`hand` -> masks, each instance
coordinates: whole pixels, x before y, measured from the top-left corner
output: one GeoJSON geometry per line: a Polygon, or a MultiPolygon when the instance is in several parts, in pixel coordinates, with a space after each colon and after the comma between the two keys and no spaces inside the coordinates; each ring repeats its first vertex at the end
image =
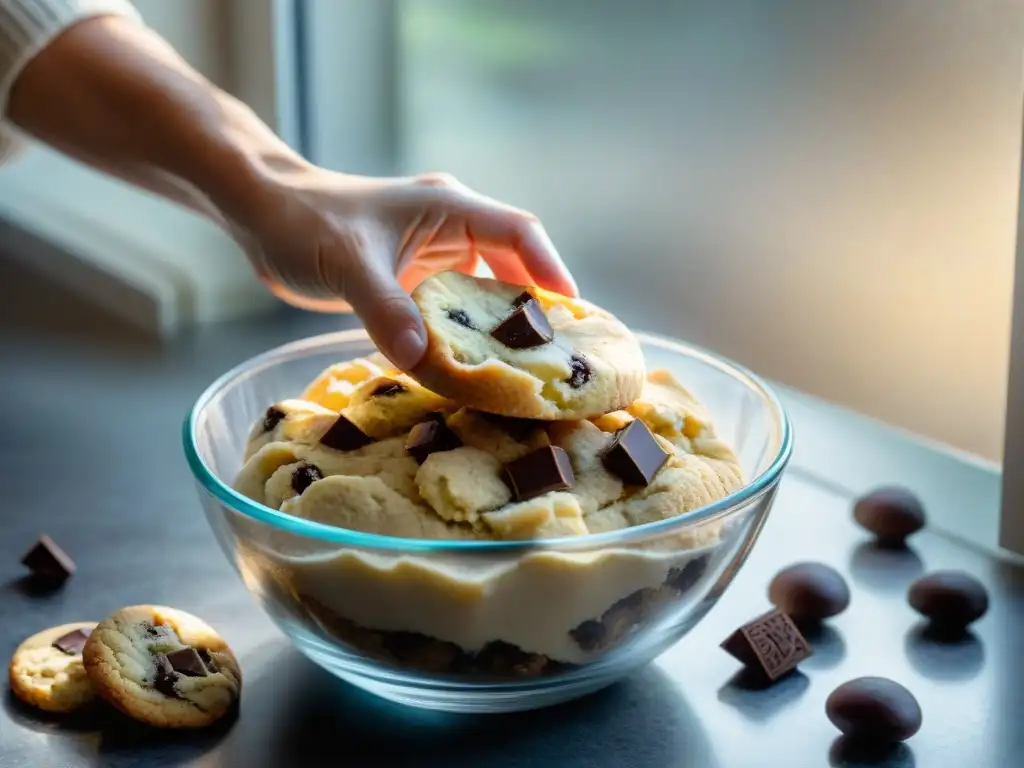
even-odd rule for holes
{"type": "Polygon", "coordinates": [[[307,166],[271,182],[270,191],[246,221],[230,222],[259,275],[273,293],[290,304],[314,311],[344,311],[350,308],[361,318],[375,343],[395,365],[407,371],[415,367],[426,349],[423,321],[408,293],[426,277],[443,269],[472,273],[481,257],[498,279],[516,284],[535,285],[571,296],[577,295],[577,287],[539,221],[532,215],[479,194],[445,174],[379,179],[350,176],[307,166]]]}

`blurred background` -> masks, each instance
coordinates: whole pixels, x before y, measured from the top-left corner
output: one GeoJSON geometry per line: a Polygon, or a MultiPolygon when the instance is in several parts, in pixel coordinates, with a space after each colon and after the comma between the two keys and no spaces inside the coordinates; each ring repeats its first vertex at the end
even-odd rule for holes
{"type": "MultiPolygon", "coordinates": [[[[586,294],[637,327],[677,336],[730,356],[767,377],[996,463],[1002,459],[1022,116],[1021,88],[1024,5],[1014,0],[629,0],[136,0],[145,18],[211,79],[244,98],[309,157],[337,169],[383,174],[446,170],[470,185],[539,214],[586,294]]],[[[232,249],[223,236],[181,211],[76,168],[61,158],[38,152],[0,173],[0,217],[43,236],[56,221],[80,219],[120,238],[113,249],[98,235],[83,246],[81,228],[65,226],[56,236],[65,258],[91,263],[103,280],[74,279],[75,288],[128,319],[121,288],[143,302],[175,301],[174,319],[156,324],[156,335],[187,333],[198,323],[281,310],[262,296],[237,253],[211,273],[209,251],[232,249]]],[[[49,272],[66,276],[69,262],[60,261],[49,272]]],[[[7,236],[3,258],[19,257],[7,236]]]]}

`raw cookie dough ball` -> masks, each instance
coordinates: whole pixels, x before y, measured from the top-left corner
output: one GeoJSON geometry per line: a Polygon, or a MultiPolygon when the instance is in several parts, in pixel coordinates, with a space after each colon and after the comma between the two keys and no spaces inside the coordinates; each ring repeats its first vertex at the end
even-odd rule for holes
{"type": "Polygon", "coordinates": [[[442,519],[455,522],[477,523],[481,513],[500,508],[511,499],[511,492],[502,478],[503,465],[490,454],[472,447],[462,447],[453,450],[430,454],[419,469],[416,479],[416,484],[422,497],[442,519]]]}
{"type": "Polygon", "coordinates": [[[584,301],[566,298],[536,288],[532,289],[446,271],[423,281],[412,294],[423,315],[428,335],[428,352],[413,374],[428,388],[471,408],[507,416],[549,420],[562,420],[594,417],[625,406],[641,394],[645,369],[640,345],[631,332],[611,314],[584,301]]]}
{"type": "Polygon", "coordinates": [[[568,492],[551,492],[541,496],[508,506],[496,511],[483,513],[481,517],[489,528],[501,539],[535,539],[582,535],[589,534],[578,499],[568,492]]]}
{"type": "Polygon", "coordinates": [[[239,664],[225,642],[210,626],[192,615],[168,607],[143,605],[122,608],[99,624],[91,634],[83,653],[85,667],[94,688],[100,696],[131,717],[156,727],[187,728],[207,726],[223,717],[237,701],[242,686],[239,664]]]}
{"type": "Polygon", "coordinates": [[[302,399],[316,403],[335,412],[339,412],[349,404],[350,397],[358,385],[370,379],[398,371],[381,355],[377,353],[363,358],[357,358],[331,365],[315,378],[306,388],[302,394],[302,399]]]}
{"type": "Polygon", "coordinates": [[[242,459],[247,461],[267,444],[274,442],[292,441],[301,442],[316,442],[333,422],[337,414],[315,403],[303,400],[289,399],[273,404],[256,422],[250,432],[242,459]]]}
{"type": "Polygon", "coordinates": [[[351,394],[348,405],[343,409],[343,415],[370,437],[379,440],[405,433],[432,414],[454,411],[456,406],[450,401],[430,391],[405,374],[395,373],[373,378],[360,384],[351,394]]]}
{"type": "Polygon", "coordinates": [[[550,435],[552,443],[566,451],[570,458],[574,472],[575,481],[571,491],[579,500],[583,512],[586,516],[618,500],[624,492],[623,481],[607,470],[601,458],[616,437],[601,430],[590,421],[581,420],[551,424],[550,435]]]}
{"type": "Polygon", "coordinates": [[[62,625],[42,631],[23,641],[14,652],[9,665],[9,677],[11,688],[16,697],[30,705],[49,712],[71,712],[94,701],[94,692],[83,665],[82,648],[96,624],[92,621],[62,625]]]}
{"type": "Polygon", "coordinates": [[[463,444],[487,452],[503,464],[508,463],[550,444],[546,429],[548,422],[498,416],[466,408],[462,408],[447,419],[447,425],[460,439],[463,444]]]}

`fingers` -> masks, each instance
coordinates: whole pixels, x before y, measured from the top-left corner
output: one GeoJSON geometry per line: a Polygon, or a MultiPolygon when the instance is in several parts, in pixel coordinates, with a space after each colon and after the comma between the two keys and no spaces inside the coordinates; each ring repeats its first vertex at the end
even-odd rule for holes
{"type": "MultiPolygon", "coordinates": [[[[537,218],[526,212],[484,196],[464,186],[445,174],[430,174],[418,179],[425,189],[453,214],[450,219],[463,219],[468,234],[482,257],[500,280],[522,284],[534,283],[541,287],[571,296],[578,296],[578,289],[572,276],[547,233],[537,218]]],[[[443,243],[450,240],[439,233],[438,242],[443,243]]]]}

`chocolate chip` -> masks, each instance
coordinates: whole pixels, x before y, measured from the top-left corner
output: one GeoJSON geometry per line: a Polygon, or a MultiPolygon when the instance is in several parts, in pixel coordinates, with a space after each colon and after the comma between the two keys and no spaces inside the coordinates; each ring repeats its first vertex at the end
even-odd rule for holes
{"type": "Polygon", "coordinates": [[[320,439],[320,443],[325,446],[340,451],[350,451],[359,449],[371,443],[372,439],[344,416],[340,414],[334,423],[320,439]]]}
{"type": "Polygon", "coordinates": [[[893,743],[908,739],[918,731],[922,723],[922,713],[918,702],[910,691],[895,681],[879,677],[861,677],[842,684],[831,693],[826,701],[825,708],[828,719],[844,734],[855,739],[875,743],[893,743]]]}
{"type": "Polygon", "coordinates": [[[153,685],[156,690],[171,698],[181,698],[174,685],[177,679],[177,674],[166,655],[162,653],[155,653],[153,657],[156,670],[153,685]]]}
{"type": "Polygon", "coordinates": [[[478,330],[464,310],[460,309],[444,309],[445,313],[448,319],[466,328],[473,330],[478,330]]]}
{"type": "Polygon", "coordinates": [[[436,414],[428,420],[414,426],[408,436],[405,446],[407,452],[417,460],[421,465],[431,453],[453,450],[464,445],[460,439],[446,424],[442,415],[436,414]]]}
{"type": "Polygon", "coordinates": [[[319,480],[323,479],[323,475],[317,466],[309,464],[305,464],[295,469],[292,475],[291,486],[295,493],[301,495],[310,485],[319,480]]]}
{"type": "Polygon", "coordinates": [[[821,563],[806,562],[789,566],[778,573],[769,584],[768,596],[771,603],[786,613],[799,625],[809,625],[839,614],[847,608],[850,602],[850,591],[845,579],[834,569],[821,563]]]}
{"type": "Polygon", "coordinates": [[[574,475],[568,454],[561,448],[554,446],[546,446],[530,453],[506,465],[505,470],[506,481],[512,490],[517,501],[523,501],[549,492],[571,488],[575,481],[574,475]]]}
{"type": "Polygon", "coordinates": [[[769,681],[777,680],[796,668],[798,664],[812,655],[811,647],[789,616],[780,610],[775,609],[738,628],[719,646],[751,670],[769,681]]]}
{"type": "Polygon", "coordinates": [[[54,582],[62,582],[75,573],[76,566],[73,560],[48,536],[42,534],[33,547],[23,556],[21,563],[29,569],[35,577],[54,582]]]}
{"type": "Polygon", "coordinates": [[[539,303],[532,299],[517,306],[510,315],[491,331],[491,336],[510,349],[524,349],[537,347],[552,341],[554,332],[539,303]]]}
{"type": "Polygon", "coordinates": [[[531,301],[536,301],[535,297],[528,291],[524,291],[513,300],[512,305],[514,307],[518,307],[523,305],[531,301]]]}
{"type": "Polygon", "coordinates": [[[877,543],[884,547],[895,548],[904,546],[907,538],[925,525],[926,517],[923,505],[918,497],[908,490],[896,487],[879,488],[856,501],[853,514],[855,521],[861,526],[875,535],[877,543]]]}
{"type": "Polygon", "coordinates": [[[268,433],[274,430],[279,423],[286,417],[285,413],[277,408],[272,406],[266,412],[262,426],[264,433],[268,433]]]}
{"type": "Polygon", "coordinates": [[[486,421],[501,429],[518,442],[525,442],[536,429],[540,428],[542,421],[523,418],[502,416],[496,414],[481,412],[480,414],[486,421]]]}
{"type": "Polygon", "coordinates": [[[989,597],[983,584],[970,574],[960,571],[947,570],[934,572],[921,577],[912,583],[908,592],[908,602],[913,609],[930,620],[937,629],[962,630],[985,614],[989,606],[989,597]]]}
{"type": "Polygon", "coordinates": [[[68,655],[76,655],[81,653],[85,645],[91,634],[92,630],[88,629],[77,629],[63,635],[52,643],[53,647],[68,655]]]}
{"type": "Polygon", "coordinates": [[[391,397],[406,392],[407,388],[399,382],[390,380],[379,383],[371,393],[371,397],[391,397]]]}
{"type": "Polygon", "coordinates": [[[166,654],[165,658],[176,673],[190,677],[206,677],[209,673],[201,657],[195,648],[187,647],[166,654]]]}
{"type": "Polygon", "coordinates": [[[607,470],[618,477],[626,484],[647,486],[670,457],[668,452],[664,450],[644,423],[637,418],[618,431],[612,445],[602,454],[601,459],[607,470]]]}
{"type": "Polygon", "coordinates": [[[575,353],[570,357],[571,376],[566,381],[572,389],[576,389],[580,388],[591,380],[593,376],[593,372],[586,358],[580,353],[575,353]]]}

